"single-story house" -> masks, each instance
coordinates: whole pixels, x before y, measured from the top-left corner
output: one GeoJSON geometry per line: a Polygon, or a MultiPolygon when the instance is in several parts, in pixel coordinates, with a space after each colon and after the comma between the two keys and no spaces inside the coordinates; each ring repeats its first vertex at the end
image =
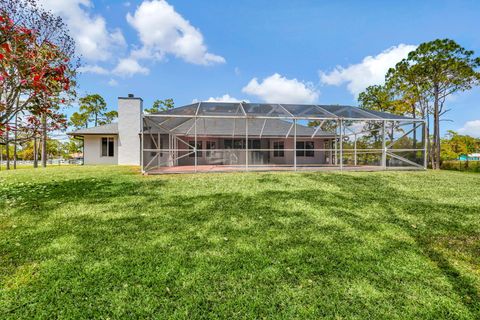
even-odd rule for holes
{"type": "Polygon", "coordinates": [[[328,105],[304,105],[231,102],[200,102],[151,114],[143,113],[143,99],[130,95],[118,99],[118,122],[91,128],[80,129],[68,134],[84,139],[84,164],[103,164],[140,165],[143,173],[152,173],[254,170],[282,170],[363,169],[412,168],[425,169],[425,149],[423,136],[425,121],[383,112],[365,110],[350,106],[328,105]]]}

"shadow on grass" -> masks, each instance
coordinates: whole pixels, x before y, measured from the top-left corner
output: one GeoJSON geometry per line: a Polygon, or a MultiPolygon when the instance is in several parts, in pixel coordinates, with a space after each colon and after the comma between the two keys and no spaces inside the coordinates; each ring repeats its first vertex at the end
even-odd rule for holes
{"type": "MultiPolygon", "coordinates": [[[[68,316],[94,317],[99,314],[112,317],[143,316],[180,316],[187,312],[207,317],[220,313],[259,317],[275,315],[292,316],[390,316],[393,311],[397,316],[435,316],[435,311],[427,308],[432,301],[419,299],[425,310],[404,310],[415,284],[421,283],[422,289],[418,292],[445,295],[450,301],[438,300],[439,308],[447,309],[455,299],[448,290],[432,282],[439,279],[427,274],[422,278],[422,272],[429,271],[429,266],[410,264],[407,257],[415,257],[420,264],[424,263],[418,252],[434,263],[448,281],[472,316],[478,316],[480,296],[473,282],[464,276],[440,253],[434,250],[431,242],[432,236],[454,232],[472,233],[476,231],[443,217],[457,211],[457,219],[468,219],[479,208],[432,203],[419,196],[399,191],[388,180],[377,175],[365,176],[307,173],[290,176],[263,174],[246,182],[263,185],[259,192],[249,194],[243,190],[212,192],[207,188],[182,193],[179,189],[173,189],[171,180],[155,179],[145,180],[81,179],[40,184],[17,193],[23,200],[10,212],[13,217],[33,216],[32,223],[22,227],[18,247],[15,241],[2,243],[2,269],[7,278],[15,278],[18,267],[36,261],[41,261],[39,275],[3,294],[6,302],[0,310],[11,316],[18,312],[24,317],[35,315],[41,307],[47,315],[54,315],[61,309],[68,316]],[[299,184],[296,190],[279,190],[286,179],[299,184]],[[90,208],[90,212],[68,212],[58,215],[64,205],[69,208],[90,208]],[[334,187],[321,190],[314,187],[321,184],[334,187]],[[400,265],[389,266],[389,260],[399,260],[400,265]],[[412,222],[421,222],[424,226],[413,228],[412,222]],[[396,231],[409,237],[394,237],[396,231]]],[[[188,182],[182,181],[186,189],[191,187],[188,182]]]]}
{"type": "MultiPolygon", "coordinates": [[[[462,234],[478,234],[478,230],[462,230],[459,223],[455,222],[477,214],[480,208],[474,203],[469,209],[462,206],[439,204],[430,201],[426,201],[420,197],[400,192],[383,179],[348,176],[344,176],[340,181],[333,176],[322,176],[320,180],[335,184],[348,192],[363,192],[368,189],[368,196],[387,212],[387,220],[391,223],[399,226],[413,238],[426,257],[434,263],[450,283],[461,299],[464,306],[468,308],[472,315],[480,316],[480,293],[472,279],[463,276],[458,269],[447,260],[443,254],[434,249],[434,235],[440,233],[448,236],[455,237],[456,233],[448,235],[451,231],[462,234]],[[399,209],[407,214],[423,221],[429,230],[425,232],[418,230],[416,226],[404,218],[399,217],[397,213],[399,209]],[[424,216],[424,213],[431,213],[438,217],[441,212],[447,216],[458,212],[453,221],[441,221],[432,217],[424,216]],[[391,197],[385,197],[385,194],[395,195],[397,201],[391,202],[391,197]],[[354,190],[347,186],[355,186],[354,190]],[[416,213],[420,212],[421,217],[416,213]]],[[[361,215],[355,219],[347,219],[361,229],[363,224],[361,215]]],[[[310,173],[307,177],[315,181],[319,181],[319,177],[310,173]]]]}

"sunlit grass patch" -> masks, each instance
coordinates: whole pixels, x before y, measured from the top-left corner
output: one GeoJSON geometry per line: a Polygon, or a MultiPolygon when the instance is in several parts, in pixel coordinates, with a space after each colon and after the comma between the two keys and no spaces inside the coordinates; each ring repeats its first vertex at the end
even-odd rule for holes
{"type": "Polygon", "coordinates": [[[478,175],[458,172],[242,173],[154,176],[140,176],[137,169],[128,167],[61,167],[0,173],[0,318],[13,319],[50,318],[302,318],[387,318],[474,319],[480,317],[480,251],[480,193],[475,191],[478,186],[478,175]]]}

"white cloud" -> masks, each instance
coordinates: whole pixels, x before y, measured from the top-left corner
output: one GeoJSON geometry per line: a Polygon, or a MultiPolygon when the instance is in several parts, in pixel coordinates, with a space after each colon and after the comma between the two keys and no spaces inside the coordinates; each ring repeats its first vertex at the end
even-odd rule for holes
{"type": "Polygon", "coordinates": [[[127,20],[130,25],[137,30],[143,47],[139,50],[132,53],[132,57],[137,58],[148,58],[161,59],[166,55],[171,54],[190,63],[202,65],[207,65],[219,63],[225,63],[225,58],[208,52],[207,48],[204,42],[203,36],[199,30],[191,25],[189,21],[185,20],[180,14],[175,11],[174,7],[163,0],[144,0],[132,16],[129,12],[127,15],[127,20]]]}
{"type": "Polygon", "coordinates": [[[229,95],[230,94],[224,94],[223,96],[217,97],[211,97],[207,100],[205,101],[210,102],[241,102],[243,101],[248,102],[248,100],[243,99],[238,99],[229,95]]]}
{"type": "Polygon", "coordinates": [[[256,96],[266,102],[273,103],[275,102],[280,103],[313,103],[317,101],[320,93],[314,88],[312,84],[300,81],[296,79],[288,79],[276,73],[258,82],[257,78],[254,78],[241,90],[245,93],[256,96]]]}
{"type": "Polygon", "coordinates": [[[149,69],[142,66],[138,63],[138,61],[132,58],[123,58],[125,59],[120,59],[118,65],[114,68],[112,72],[116,75],[122,76],[126,77],[135,75],[136,74],[141,74],[146,75],[149,73],[149,69]]]}
{"type": "Polygon", "coordinates": [[[45,9],[49,10],[53,13],[62,17],[64,21],[68,26],[77,46],[77,51],[84,59],[92,61],[105,61],[110,59],[115,48],[121,47],[125,46],[125,40],[121,31],[118,29],[111,31],[107,30],[107,25],[105,20],[102,16],[93,14],[89,11],[93,8],[93,4],[91,0],[40,0],[39,3],[43,5],[45,9]]]}
{"type": "Polygon", "coordinates": [[[109,74],[109,70],[97,65],[87,65],[80,67],[78,70],[78,72],[83,73],[91,73],[95,74],[104,75],[109,74]]]}
{"type": "Polygon", "coordinates": [[[118,82],[114,79],[113,78],[109,80],[108,85],[112,87],[114,87],[118,85],[118,82]]]}
{"type": "Polygon", "coordinates": [[[329,85],[334,85],[338,86],[347,83],[348,90],[355,96],[356,96],[366,88],[371,85],[380,84],[384,83],[385,76],[389,68],[393,67],[404,58],[406,58],[408,53],[416,49],[416,45],[399,44],[388,49],[375,56],[368,56],[363,59],[361,63],[351,65],[347,67],[338,66],[332,71],[327,73],[320,71],[319,73],[322,83],[329,85]]]}
{"type": "Polygon", "coordinates": [[[464,135],[469,135],[471,136],[480,138],[480,120],[470,120],[472,121],[467,121],[462,128],[458,129],[458,133],[464,135]]]}
{"type": "Polygon", "coordinates": [[[202,101],[209,102],[249,102],[249,100],[245,99],[238,99],[229,95],[230,94],[224,94],[223,96],[217,97],[211,97],[206,100],[194,99],[193,98],[192,103],[197,103],[202,101]]]}

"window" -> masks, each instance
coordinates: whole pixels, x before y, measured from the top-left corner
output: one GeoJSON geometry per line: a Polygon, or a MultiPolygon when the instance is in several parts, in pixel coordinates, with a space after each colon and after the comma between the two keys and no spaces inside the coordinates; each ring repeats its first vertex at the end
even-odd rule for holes
{"type": "MultiPolygon", "coordinates": [[[[224,141],[224,145],[225,149],[246,149],[246,140],[244,139],[227,139],[225,140],[224,141]]],[[[259,149],[261,148],[261,144],[260,140],[256,139],[249,139],[248,142],[248,148],[251,149],[259,149]]]]}
{"type": "Polygon", "coordinates": [[[229,140],[224,140],[224,145],[225,149],[244,149],[245,147],[245,141],[242,139],[227,139],[229,140]]]}
{"type": "MultiPolygon", "coordinates": [[[[202,141],[197,141],[197,158],[200,157],[202,157],[202,151],[201,153],[202,147],[202,141]]],[[[191,154],[190,152],[189,157],[195,157],[195,153],[194,155],[193,150],[195,145],[195,141],[189,141],[189,147],[191,154]]]]}
{"type": "Polygon", "coordinates": [[[274,148],[273,155],[275,157],[284,157],[284,142],[282,141],[274,141],[273,144],[273,150],[274,148]]]}
{"type": "Polygon", "coordinates": [[[305,156],[308,157],[314,157],[314,142],[312,141],[306,141],[305,144],[305,156]]]}
{"type": "Polygon", "coordinates": [[[216,149],[216,141],[206,141],[206,149],[207,149],[206,153],[206,157],[208,157],[212,156],[212,152],[207,150],[211,150],[216,149]]]}
{"type": "Polygon", "coordinates": [[[296,144],[296,156],[299,157],[314,157],[314,142],[312,141],[297,141],[296,144]]]}
{"type": "Polygon", "coordinates": [[[114,138],[112,137],[102,137],[101,144],[101,156],[104,157],[113,157],[114,155],[114,138]]]}
{"type": "Polygon", "coordinates": [[[251,149],[255,150],[256,149],[261,149],[261,144],[260,140],[256,139],[249,139],[249,141],[248,148],[251,149]]]}

